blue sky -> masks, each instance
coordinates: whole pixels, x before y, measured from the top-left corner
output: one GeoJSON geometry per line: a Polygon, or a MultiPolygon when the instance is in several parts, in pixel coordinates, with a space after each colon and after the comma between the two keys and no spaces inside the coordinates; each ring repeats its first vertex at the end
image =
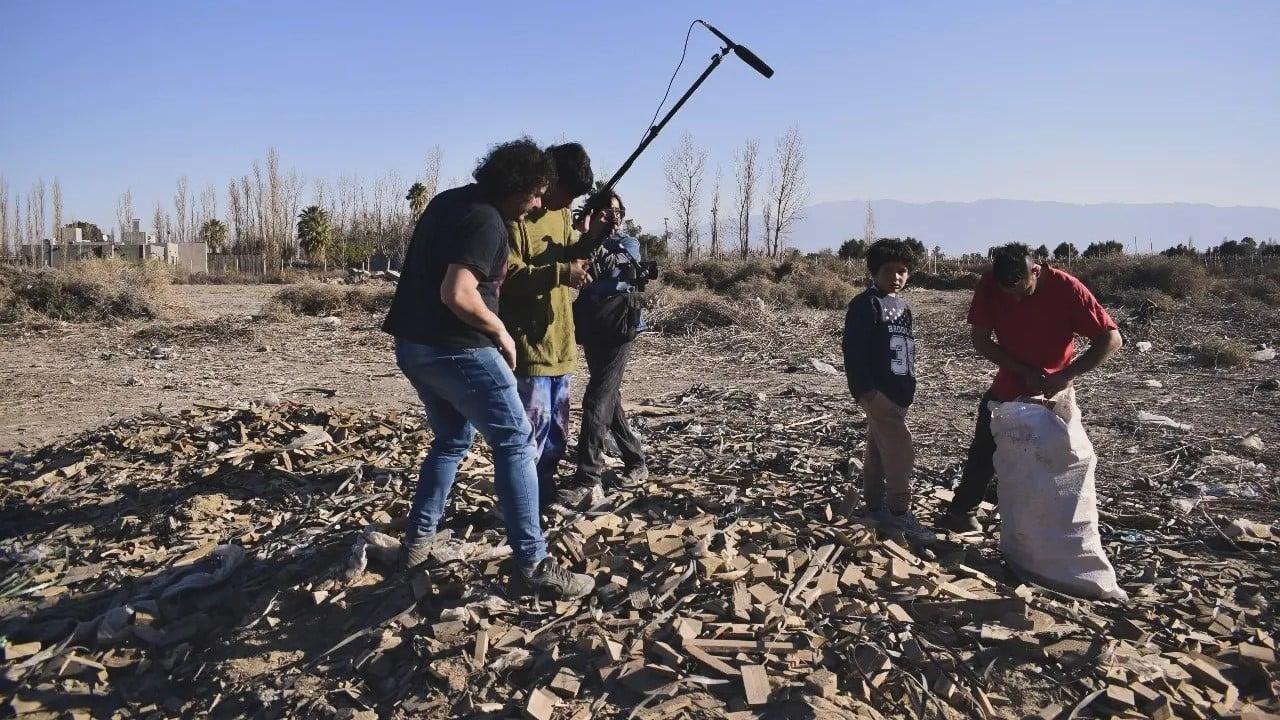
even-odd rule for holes
{"type": "MultiPolygon", "coordinates": [[[[169,208],[176,178],[187,173],[195,191],[211,183],[221,191],[272,146],[309,179],[355,173],[372,178],[394,169],[407,179],[421,173],[430,146],[444,148],[444,180],[465,177],[489,144],[526,133],[542,141],[581,139],[603,172],[619,165],[647,126],[676,61],[690,20],[703,17],[774,65],[777,75],[767,81],[733,58],[726,61],[619,186],[634,217],[652,229],[667,215],[660,160],[686,130],[732,178],[732,152],[748,137],[759,138],[767,156],[776,137],[795,124],[806,141],[811,202],[865,198],[917,201],[1004,198],[1089,202],[1205,202],[1223,205],[1280,205],[1280,2],[930,2],[358,3],[340,2],[43,2],[8,0],[0,6],[0,173],[22,194],[37,177],[61,179],[68,216],[114,225],[116,198],[129,186],[144,219],[159,199],[169,208]]],[[[719,46],[699,27],[673,95],[682,91],[719,46]]]]}

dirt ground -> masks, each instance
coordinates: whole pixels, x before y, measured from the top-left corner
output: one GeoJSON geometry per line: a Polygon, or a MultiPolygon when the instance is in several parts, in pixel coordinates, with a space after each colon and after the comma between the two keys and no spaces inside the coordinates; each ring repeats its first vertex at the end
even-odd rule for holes
{"type": "MultiPolygon", "coordinates": [[[[131,692],[174,714],[202,714],[221,702],[218,715],[232,717],[278,705],[283,695],[265,687],[288,670],[290,693],[325,695],[336,707],[343,692],[381,715],[391,701],[412,716],[456,717],[447,692],[467,683],[435,665],[429,676],[398,676],[417,690],[354,685],[343,663],[317,665],[319,653],[395,598],[355,586],[341,593],[362,612],[342,615],[288,599],[289,619],[269,628],[253,620],[279,613],[285,598],[310,596],[321,585],[308,574],[342,561],[354,532],[385,506],[385,521],[406,503],[405,484],[386,485],[384,475],[368,476],[369,497],[381,498],[349,518],[339,495],[353,482],[330,476],[277,471],[257,486],[220,471],[188,488],[170,478],[151,490],[140,484],[105,497],[6,499],[0,529],[26,545],[62,531],[93,542],[96,561],[69,572],[83,584],[61,596],[0,603],[0,630],[23,632],[23,617],[39,618],[47,627],[69,617],[81,622],[109,596],[121,572],[111,570],[102,582],[93,574],[128,560],[127,576],[153,571],[200,544],[179,537],[199,525],[204,538],[239,538],[261,560],[226,638],[163,660],[170,672],[155,687],[134,686],[112,701],[138,709],[131,692]],[[282,532],[319,511],[314,555],[298,555],[297,539],[282,532]],[[172,544],[158,551],[155,540],[102,550],[143,530],[172,544]],[[255,515],[250,533],[228,518],[255,515]],[[254,512],[270,510],[266,528],[254,512]]],[[[1108,621],[1139,617],[1176,627],[1187,606],[1262,602],[1261,620],[1246,630],[1275,640],[1277,628],[1265,587],[1275,587],[1275,545],[1243,546],[1224,536],[1222,527],[1236,518],[1272,523],[1280,516],[1280,393],[1268,381],[1280,374],[1280,362],[1253,362],[1237,368],[1207,368],[1197,364],[1191,348],[1199,338],[1214,334],[1274,347],[1280,340],[1274,316],[1168,308],[1146,315],[1114,309],[1129,344],[1108,365],[1081,381],[1077,395],[1098,454],[1099,503],[1105,540],[1122,584],[1139,604],[1105,610],[1108,621]],[[1171,592],[1168,574],[1195,575],[1204,598],[1171,592]],[[1137,421],[1139,410],[1166,416],[1187,427],[1177,429],[1137,421]],[[1186,557],[1186,567],[1172,570],[1168,558],[1186,557]]],[[[132,416],[174,417],[188,409],[259,406],[272,394],[307,415],[311,408],[346,408],[362,434],[406,425],[418,411],[411,388],[394,367],[390,339],[377,328],[380,317],[347,315],[335,330],[318,318],[256,319],[275,286],[181,286],[175,289],[170,316],[160,321],[94,326],[21,326],[0,330],[0,448],[14,457],[51,444],[74,446],[81,433],[132,416]]],[[[818,311],[769,312],[764,322],[679,337],[645,334],[639,340],[623,393],[627,401],[679,413],[638,417],[665,505],[646,506],[644,518],[657,524],[675,506],[720,507],[680,490],[706,482],[742,489],[743,500],[764,517],[821,516],[820,507],[837,503],[845,489],[832,481],[860,453],[862,419],[848,398],[838,349],[842,315],[818,311]],[[794,478],[785,513],[752,486],[759,478],[794,478]]],[[[949,487],[957,475],[979,398],[994,370],[973,355],[964,319],[969,293],[911,290],[907,294],[916,318],[919,390],[910,421],[917,441],[917,486],[929,521],[938,508],[932,487],[949,487]]],[[[983,677],[1004,701],[999,718],[1037,713],[1049,701],[1079,701],[1079,672],[1066,679],[992,662],[983,677]]],[[[137,440],[104,434],[120,456],[106,464],[131,473],[155,461],[139,448],[160,438],[180,457],[201,450],[203,439],[179,445],[162,424],[141,423],[137,440]]],[[[409,481],[415,453],[421,452],[420,432],[409,451],[387,446],[391,475],[409,481]]],[[[998,569],[998,555],[991,543],[955,551],[998,569]]],[[[455,521],[459,532],[470,532],[482,509],[455,521]]],[[[606,705],[603,716],[627,717],[628,705],[606,705]]],[[[280,426],[279,418],[264,420],[263,433],[280,426]]],[[[209,429],[194,420],[193,437],[209,429]]]]}

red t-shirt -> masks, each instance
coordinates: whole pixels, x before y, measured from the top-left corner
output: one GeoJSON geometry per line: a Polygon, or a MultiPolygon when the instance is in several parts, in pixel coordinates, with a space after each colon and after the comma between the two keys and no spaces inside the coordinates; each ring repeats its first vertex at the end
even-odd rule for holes
{"type": "MultiPolygon", "coordinates": [[[[1073,276],[1057,269],[1042,264],[1035,292],[1029,296],[1015,296],[1001,290],[991,273],[982,275],[974,295],[968,315],[968,322],[973,326],[993,329],[1000,347],[1021,362],[1051,374],[1067,367],[1073,359],[1075,334],[1091,339],[1118,326],[1083,283],[1073,276]]],[[[992,395],[999,401],[1007,401],[1031,393],[1021,377],[1001,368],[991,388],[992,395]]]]}

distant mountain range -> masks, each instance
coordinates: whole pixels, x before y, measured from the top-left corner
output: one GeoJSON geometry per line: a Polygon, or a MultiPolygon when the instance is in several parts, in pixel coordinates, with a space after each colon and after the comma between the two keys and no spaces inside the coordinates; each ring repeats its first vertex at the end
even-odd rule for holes
{"type": "MultiPolygon", "coordinates": [[[[1044,244],[1051,250],[1061,242],[1072,242],[1082,250],[1091,242],[1118,240],[1132,253],[1135,236],[1141,252],[1164,249],[1193,238],[1196,248],[1203,249],[1221,243],[1224,237],[1237,240],[1248,235],[1261,242],[1271,237],[1280,242],[1280,209],[1265,207],[1222,207],[1205,204],[1176,203],[1162,204],[1073,204],[1057,202],[991,199],[968,202],[911,203],[892,200],[872,200],[877,237],[916,237],[928,247],[940,246],[947,255],[984,250],[993,245],[1017,240],[1033,247],[1044,244]]],[[[866,200],[821,203],[806,208],[803,219],[798,221],[787,244],[807,252],[838,247],[845,239],[862,236],[866,213],[866,200]]]]}

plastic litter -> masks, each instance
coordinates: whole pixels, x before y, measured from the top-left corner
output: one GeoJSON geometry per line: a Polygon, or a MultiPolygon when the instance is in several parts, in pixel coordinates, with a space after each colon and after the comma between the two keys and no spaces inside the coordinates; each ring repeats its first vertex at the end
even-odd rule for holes
{"type": "Polygon", "coordinates": [[[1152,424],[1167,427],[1184,431],[1190,431],[1193,427],[1189,424],[1180,423],[1169,417],[1139,410],[1137,414],[1137,423],[1152,424]]]}

